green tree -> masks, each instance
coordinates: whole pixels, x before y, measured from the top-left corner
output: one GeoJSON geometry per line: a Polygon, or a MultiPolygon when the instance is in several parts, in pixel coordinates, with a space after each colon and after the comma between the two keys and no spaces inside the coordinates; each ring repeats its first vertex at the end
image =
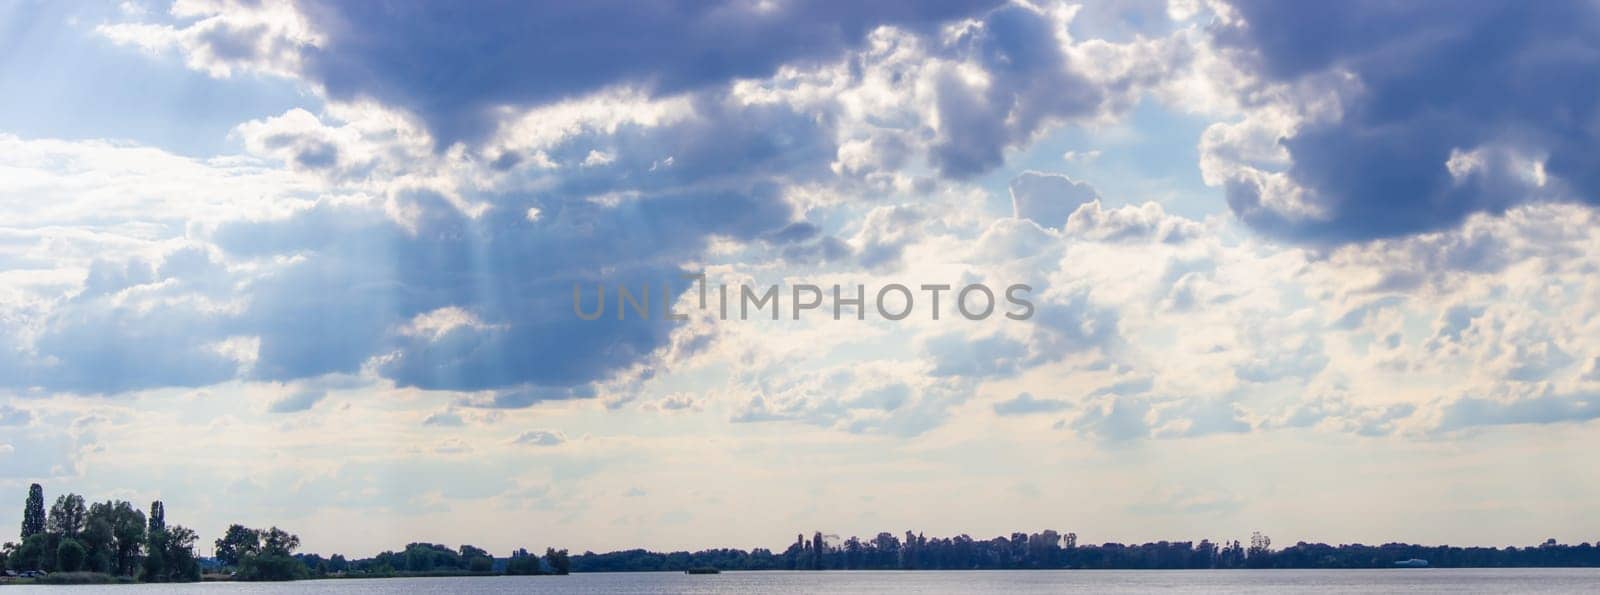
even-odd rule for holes
{"type": "Polygon", "coordinates": [[[345,556],[341,554],[333,554],[328,561],[328,568],[329,572],[342,573],[349,570],[349,563],[345,556]]]}
{"type": "Polygon", "coordinates": [[[174,582],[199,580],[200,570],[193,549],[197,536],[195,532],[180,525],[174,525],[168,528],[150,532],[147,536],[146,553],[141,580],[148,582],[174,582]]]}
{"type": "Polygon", "coordinates": [[[166,559],[168,537],[165,520],[163,503],[158,500],[152,502],[148,522],[145,544],[145,555],[141,577],[145,582],[161,582],[165,581],[170,572],[166,559]]]}
{"type": "Polygon", "coordinates": [[[469,545],[462,545],[460,548],[460,554],[463,564],[467,570],[474,572],[490,572],[493,568],[493,559],[486,550],[469,545]]]}
{"type": "Polygon", "coordinates": [[[61,538],[57,551],[57,567],[60,571],[69,572],[74,572],[82,569],[86,554],[85,548],[76,540],[69,538],[61,538]]]}
{"type": "Polygon", "coordinates": [[[47,561],[46,548],[49,542],[49,536],[43,533],[37,533],[23,540],[8,557],[7,567],[19,571],[38,570],[45,570],[47,561]]]}
{"type": "Polygon", "coordinates": [[[153,528],[147,532],[145,544],[145,552],[140,579],[146,582],[164,582],[169,572],[164,558],[167,550],[167,531],[163,528],[158,530],[153,528]]]}
{"type": "Polygon", "coordinates": [[[564,575],[569,574],[571,566],[568,551],[564,549],[558,550],[548,547],[545,556],[545,561],[551,567],[553,574],[564,575]]]}
{"type": "Polygon", "coordinates": [[[307,578],[310,572],[303,563],[290,556],[284,555],[275,555],[263,553],[243,557],[235,577],[242,581],[286,581],[307,578]]]}
{"type": "Polygon", "coordinates": [[[242,557],[261,553],[261,532],[238,524],[228,526],[224,536],[215,541],[216,551],[216,558],[225,566],[233,567],[239,565],[242,557]]]}
{"type": "Polygon", "coordinates": [[[144,514],[127,501],[117,501],[113,504],[110,518],[114,539],[112,557],[115,575],[133,576],[140,563],[139,554],[146,538],[146,520],[144,514]]]}
{"type": "Polygon", "coordinates": [[[46,528],[46,518],[44,508],[44,496],[41,484],[33,483],[30,487],[25,506],[21,529],[21,538],[25,541],[30,537],[44,532],[46,528]]]}
{"type": "Polygon", "coordinates": [[[174,525],[166,530],[163,555],[166,571],[165,580],[177,582],[187,581],[191,582],[200,580],[200,568],[194,552],[194,547],[197,541],[197,534],[191,529],[178,525],[174,525]]]}
{"type": "Polygon", "coordinates": [[[296,536],[274,526],[261,533],[263,544],[262,550],[265,555],[289,556],[300,546],[300,539],[296,536]]]}
{"type": "Polygon", "coordinates": [[[513,552],[507,564],[506,571],[507,575],[531,575],[538,574],[541,568],[538,556],[531,554],[525,549],[520,548],[513,552]]]}
{"type": "Polygon", "coordinates": [[[97,502],[90,505],[84,530],[78,539],[87,552],[84,569],[96,572],[110,572],[115,553],[115,537],[113,527],[114,508],[111,502],[97,502]]]}
{"type": "Polygon", "coordinates": [[[460,555],[454,550],[442,545],[418,542],[408,544],[402,555],[403,569],[414,572],[425,572],[440,569],[458,569],[462,567],[460,555]]]}
{"type": "Polygon", "coordinates": [[[50,510],[47,526],[48,532],[74,539],[83,531],[86,522],[87,512],[83,498],[76,494],[69,493],[58,498],[50,510]]]}
{"type": "MultiPolygon", "coordinates": [[[[310,572],[306,565],[294,557],[293,552],[300,546],[300,539],[295,535],[274,526],[266,530],[251,530],[235,524],[229,528],[229,535],[237,535],[244,541],[243,537],[248,533],[260,538],[260,548],[252,553],[239,552],[239,570],[235,575],[239,580],[250,581],[283,581],[307,578],[310,572]],[[236,531],[233,527],[239,527],[241,531],[236,531]]],[[[223,540],[219,540],[219,551],[223,540]]]]}

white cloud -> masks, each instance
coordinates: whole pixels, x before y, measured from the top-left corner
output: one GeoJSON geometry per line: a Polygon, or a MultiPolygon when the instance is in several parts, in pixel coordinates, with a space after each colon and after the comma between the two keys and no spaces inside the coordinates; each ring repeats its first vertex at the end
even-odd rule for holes
{"type": "Polygon", "coordinates": [[[555,446],[568,442],[566,436],[561,432],[549,430],[529,430],[520,434],[514,439],[514,443],[521,445],[542,446],[540,447],[555,446]]]}
{"type": "MultiPolygon", "coordinates": [[[[238,68],[291,76],[300,70],[303,49],[320,45],[322,37],[292,3],[284,0],[269,0],[262,2],[238,2],[230,0],[179,0],[171,4],[171,17],[189,22],[183,26],[143,23],[102,24],[96,27],[96,32],[116,43],[135,46],[151,53],[177,49],[183,53],[189,67],[219,77],[230,77],[238,68]]],[[[124,9],[128,16],[141,16],[143,12],[124,9]]]]}

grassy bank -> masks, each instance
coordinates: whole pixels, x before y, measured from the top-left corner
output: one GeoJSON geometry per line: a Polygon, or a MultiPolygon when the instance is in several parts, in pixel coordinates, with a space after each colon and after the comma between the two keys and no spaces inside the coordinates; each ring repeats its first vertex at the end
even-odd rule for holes
{"type": "Polygon", "coordinates": [[[53,585],[99,584],[129,584],[136,582],[130,577],[121,577],[103,573],[87,572],[55,572],[32,580],[32,584],[53,585]]]}

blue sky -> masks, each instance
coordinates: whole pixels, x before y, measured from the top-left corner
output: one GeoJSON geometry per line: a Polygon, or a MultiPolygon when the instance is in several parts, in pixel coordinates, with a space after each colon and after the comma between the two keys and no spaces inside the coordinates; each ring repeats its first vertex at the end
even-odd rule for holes
{"type": "Polygon", "coordinates": [[[1593,3],[1282,3],[1247,0],[871,3],[860,7],[793,0],[553,5],[128,0],[94,5],[14,1],[0,10],[0,490],[22,496],[30,481],[96,498],[157,499],[207,541],[232,521],[297,530],[309,550],[364,555],[418,540],[490,547],[776,547],[801,530],[845,535],[907,530],[988,535],[1052,528],[1092,541],[1235,539],[1260,529],[1282,543],[1407,541],[1494,545],[1593,540],[1600,479],[1591,471],[1600,401],[1599,85],[1600,18],[1593,3]],[[1038,311],[1033,319],[781,320],[578,320],[570,304],[574,282],[660,286],[688,271],[731,285],[1031,284],[1038,311]]]}

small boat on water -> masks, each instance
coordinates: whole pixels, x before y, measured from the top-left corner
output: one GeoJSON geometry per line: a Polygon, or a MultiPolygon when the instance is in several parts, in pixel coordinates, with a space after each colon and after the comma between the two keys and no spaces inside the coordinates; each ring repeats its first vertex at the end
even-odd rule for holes
{"type": "Polygon", "coordinates": [[[721,570],[711,567],[699,567],[687,569],[684,573],[692,575],[703,574],[719,574],[721,570]]]}
{"type": "Polygon", "coordinates": [[[1414,558],[1402,561],[1397,561],[1394,563],[1396,567],[1405,568],[1425,568],[1429,566],[1428,560],[1414,558]]]}

